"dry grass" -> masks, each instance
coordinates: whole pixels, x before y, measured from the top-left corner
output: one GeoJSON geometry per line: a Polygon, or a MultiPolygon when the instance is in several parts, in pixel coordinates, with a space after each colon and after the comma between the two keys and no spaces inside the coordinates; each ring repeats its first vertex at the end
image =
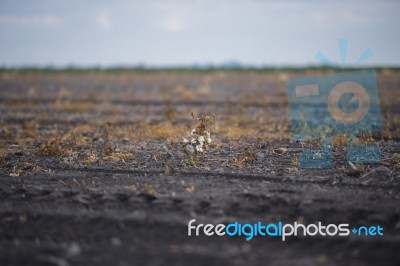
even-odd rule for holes
{"type": "Polygon", "coordinates": [[[234,158],[233,166],[240,167],[245,164],[257,162],[257,158],[256,154],[249,149],[248,149],[238,158],[234,158]]]}
{"type": "Polygon", "coordinates": [[[332,138],[332,143],[334,147],[346,147],[348,144],[348,140],[347,136],[343,135],[337,135],[332,138]]]}
{"type": "Polygon", "coordinates": [[[218,127],[219,129],[219,133],[220,133],[228,139],[228,140],[233,141],[239,140],[241,137],[250,136],[254,136],[257,132],[255,129],[251,128],[246,128],[227,126],[229,127],[218,127]]]}
{"type": "Polygon", "coordinates": [[[193,119],[197,120],[196,121],[195,130],[196,134],[201,136],[205,136],[207,132],[210,132],[211,127],[215,127],[215,115],[211,116],[207,115],[201,115],[195,119],[193,111],[191,114],[193,119]]]}
{"type": "Polygon", "coordinates": [[[167,120],[171,123],[174,123],[176,119],[177,114],[176,113],[176,108],[172,103],[170,100],[167,100],[166,102],[165,100],[164,109],[167,120]]]}
{"type": "Polygon", "coordinates": [[[186,191],[190,193],[194,193],[196,189],[195,190],[195,185],[193,184],[190,185],[185,188],[185,192],[186,191]]]}
{"type": "Polygon", "coordinates": [[[78,125],[72,129],[66,134],[63,135],[61,139],[63,142],[67,141],[71,141],[74,145],[75,146],[82,146],[86,145],[88,141],[88,137],[82,136],[85,134],[90,133],[94,130],[93,126],[86,124],[80,124],[82,125],[78,125]]]}
{"type": "Polygon", "coordinates": [[[94,106],[92,103],[84,102],[73,102],[75,103],[70,103],[64,106],[65,110],[66,110],[71,113],[81,113],[90,112],[94,110],[94,106]]]}
{"type": "Polygon", "coordinates": [[[395,163],[394,167],[397,169],[400,169],[400,153],[396,153],[395,156],[395,163]]]}
{"type": "Polygon", "coordinates": [[[42,146],[36,150],[36,154],[40,156],[64,156],[70,153],[71,151],[71,146],[67,144],[62,143],[62,142],[61,138],[55,138],[53,139],[52,139],[46,144],[42,146]]]}
{"type": "Polygon", "coordinates": [[[52,104],[52,108],[53,108],[57,110],[64,110],[70,113],[79,113],[92,112],[94,109],[94,104],[89,102],[72,102],[69,100],[62,100],[58,99],[52,104]]]}
{"type": "Polygon", "coordinates": [[[128,186],[128,189],[132,192],[136,192],[137,190],[137,186],[134,184],[132,184],[128,186]]]}
{"type": "Polygon", "coordinates": [[[67,154],[67,155],[63,157],[61,163],[68,166],[76,166],[78,159],[78,153],[76,152],[71,151],[71,152],[67,154]]]}
{"type": "Polygon", "coordinates": [[[382,136],[383,139],[388,140],[392,140],[393,138],[393,136],[391,132],[388,128],[384,128],[381,132],[382,136]]]}
{"type": "Polygon", "coordinates": [[[36,137],[37,133],[36,131],[38,126],[37,127],[37,123],[34,121],[29,121],[22,124],[22,128],[25,134],[29,137],[36,137]]]}
{"type": "Polygon", "coordinates": [[[118,141],[125,140],[132,141],[136,142],[141,140],[156,139],[164,139],[173,138],[181,135],[188,130],[186,126],[182,125],[174,125],[169,122],[164,122],[156,124],[151,124],[144,122],[137,125],[116,125],[111,122],[106,123],[96,128],[96,130],[93,129],[92,132],[103,132],[101,134],[106,141],[118,141]]]}
{"type": "Polygon", "coordinates": [[[116,115],[121,113],[121,108],[119,107],[115,107],[111,106],[103,107],[102,105],[101,109],[101,113],[103,114],[112,115],[116,115]]]}
{"type": "Polygon", "coordinates": [[[262,139],[267,138],[273,138],[277,140],[290,139],[290,129],[288,125],[288,122],[284,119],[279,120],[279,119],[273,116],[266,114],[259,116],[253,117],[249,115],[240,114],[238,115],[229,115],[227,114],[222,116],[222,123],[217,125],[218,131],[230,141],[236,141],[243,137],[260,138],[262,139]]]}
{"type": "Polygon", "coordinates": [[[278,147],[280,148],[273,149],[273,153],[282,155],[287,153],[288,152],[288,148],[284,147],[278,147]]]}
{"type": "Polygon", "coordinates": [[[97,155],[94,153],[90,153],[86,155],[84,160],[83,161],[84,164],[93,164],[97,162],[98,160],[97,155]]]}
{"type": "Polygon", "coordinates": [[[121,161],[130,160],[134,159],[134,155],[132,153],[126,152],[112,152],[110,155],[106,156],[103,157],[103,160],[105,160],[113,162],[117,162],[121,161]]]}
{"type": "Polygon", "coordinates": [[[9,126],[2,123],[1,124],[0,137],[4,139],[9,139],[13,137],[13,133],[12,135],[9,127],[9,126]]]}
{"type": "Polygon", "coordinates": [[[181,136],[182,135],[189,130],[186,126],[178,125],[172,125],[172,124],[168,122],[163,122],[165,123],[161,123],[153,125],[146,124],[142,124],[138,127],[134,129],[134,131],[132,135],[132,139],[163,139],[181,136]]]}
{"type": "Polygon", "coordinates": [[[298,158],[299,157],[296,157],[291,160],[291,164],[296,170],[300,165],[298,158]]]}
{"type": "Polygon", "coordinates": [[[0,148],[0,167],[2,167],[6,166],[7,162],[6,164],[6,159],[5,159],[7,155],[8,152],[7,151],[5,148],[0,148]]]}
{"type": "Polygon", "coordinates": [[[197,98],[198,98],[196,93],[192,90],[183,85],[179,85],[174,88],[173,93],[179,99],[183,101],[189,101],[194,100],[197,98]]]}

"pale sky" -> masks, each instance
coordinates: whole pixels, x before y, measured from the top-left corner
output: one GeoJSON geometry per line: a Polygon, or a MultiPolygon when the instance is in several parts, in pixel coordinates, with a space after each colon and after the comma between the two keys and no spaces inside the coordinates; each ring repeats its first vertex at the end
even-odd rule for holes
{"type": "Polygon", "coordinates": [[[286,65],[317,64],[316,53],[320,51],[334,62],[340,62],[338,39],[343,38],[348,39],[347,63],[352,63],[369,47],[373,52],[373,56],[364,63],[368,65],[400,65],[400,1],[391,0],[377,1],[304,1],[284,0],[278,1],[246,0],[183,0],[125,1],[31,0],[27,1],[0,0],[0,66],[66,66],[72,64],[79,66],[101,66],[145,64],[151,66],[163,66],[212,63],[217,64],[233,61],[251,65],[286,65]]]}

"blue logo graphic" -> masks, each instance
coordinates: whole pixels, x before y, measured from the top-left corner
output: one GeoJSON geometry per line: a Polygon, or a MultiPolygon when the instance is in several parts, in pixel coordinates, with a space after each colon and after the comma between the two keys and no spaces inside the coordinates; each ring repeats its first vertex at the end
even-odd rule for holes
{"type": "MultiPolygon", "coordinates": [[[[297,140],[321,139],[321,149],[305,151],[300,155],[299,162],[301,168],[333,168],[332,149],[332,137],[339,135],[345,135],[348,139],[347,160],[354,163],[380,163],[380,152],[376,147],[369,145],[359,145],[356,138],[364,133],[381,131],[382,125],[376,74],[374,70],[361,70],[359,71],[345,72],[314,77],[303,77],[290,79],[287,83],[287,89],[290,112],[290,121],[292,137],[297,140]]],[[[346,54],[347,40],[339,40],[342,63],[344,62],[346,54]]],[[[371,49],[367,49],[354,64],[357,65],[363,62],[372,55],[371,49]]],[[[318,52],[316,58],[328,65],[334,65],[322,53],[318,52]]]]}

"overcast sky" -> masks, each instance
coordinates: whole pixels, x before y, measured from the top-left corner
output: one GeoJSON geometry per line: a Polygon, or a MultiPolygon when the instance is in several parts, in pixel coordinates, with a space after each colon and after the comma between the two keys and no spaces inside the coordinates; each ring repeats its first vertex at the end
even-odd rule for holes
{"type": "Polygon", "coordinates": [[[374,54],[364,64],[400,65],[400,1],[304,1],[284,0],[278,1],[246,0],[184,0],[124,1],[32,0],[26,1],[0,0],[0,66],[45,65],[64,66],[72,64],[80,66],[97,65],[107,66],[121,64],[132,65],[140,63],[148,65],[174,65],[198,63],[212,63],[216,64],[233,61],[256,65],[274,65],[319,63],[314,57],[319,50],[334,62],[341,62],[337,39],[348,38],[347,63],[353,63],[369,47],[374,54]]]}

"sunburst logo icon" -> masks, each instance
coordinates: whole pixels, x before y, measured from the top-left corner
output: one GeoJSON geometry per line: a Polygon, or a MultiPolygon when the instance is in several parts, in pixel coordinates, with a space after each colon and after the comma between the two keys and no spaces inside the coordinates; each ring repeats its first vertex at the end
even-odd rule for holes
{"type": "MultiPolygon", "coordinates": [[[[290,120],[292,137],[297,140],[318,139],[322,141],[321,150],[312,150],[304,151],[300,156],[299,160],[301,168],[333,168],[332,137],[345,134],[348,138],[347,161],[357,163],[378,163],[380,159],[380,151],[374,146],[357,146],[356,141],[357,137],[362,134],[381,130],[382,126],[376,75],[375,71],[371,69],[365,69],[356,71],[340,72],[334,74],[310,77],[304,77],[289,79],[287,83],[287,89],[290,111],[290,120]]],[[[358,67],[374,54],[371,49],[366,49],[352,64],[346,64],[347,49],[348,43],[347,39],[339,39],[339,45],[341,64],[335,64],[318,50],[315,58],[325,65],[337,68],[344,66],[358,67]]]]}
{"type": "MultiPolygon", "coordinates": [[[[347,51],[348,45],[348,39],[339,39],[338,42],[340,54],[341,63],[342,65],[346,64],[347,51]]],[[[367,48],[358,58],[354,63],[349,64],[350,67],[358,67],[367,60],[373,56],[373,51],[369,48],[367,48]]],[[[319,50],[315,56],[315,60],[316,59],[322,63],[322,64],[333,67],[339,67],[340,65],[333,62],[329,59],[320,51],[319,50]]]]}

